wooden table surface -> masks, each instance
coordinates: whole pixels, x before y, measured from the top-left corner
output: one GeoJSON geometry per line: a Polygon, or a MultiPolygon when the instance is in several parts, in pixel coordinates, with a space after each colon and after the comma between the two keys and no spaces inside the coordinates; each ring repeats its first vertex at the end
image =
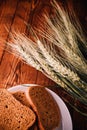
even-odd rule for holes
{"type": "MultiPolygon", "coordinates": [[[[86,108],[81,104],[71,97],[63,90],[61,88],[57,88],[55,83],[51,80],[45,76],[40,72],[29,66],[25,64],[20,60],[16,58],[16,57],[0,48],[0,88],[8,88],[14,85],[31,83],[38,84],[42,85],[47,86],[59,95],[63,100],[66,104],[70,112],[73,124],[73,130],[87,130],[87,117],[82,115],[70,106],[68,102],[72,102],[72,104],[76,104],[79,109],[80,107],[83,111],[87,112],[87,108],[86,108]]],[[[51,9],[49,5],[49,0],[26,0],[0,0],[0,42],[2,42],[4,46],[4,48],[6,47],[5,42],[10,40],[10,36],[9,36],[13,29],[18,30],[22,33],[26,32],[25,33],[29,36],[28,32],[29,33],[25,24],[24,21],[28,22],[26,23],[37,25],[38,23],[39,25],[37,16],[41,14],[40,13],[44,12],[45,8],[49,11],[50,14],[51,9]],[[6,26],[7,27],[9,31],[6,30],[6,26]],[[41,5],[41,8],[37,8],[40,7],[41,5]]],[[[73,0],[74,4],[77,6],[76,10],[78,10],[77,14],[85,25],[87,25],[87,12],[85,4],[84,4],[79,0],[73,0]]]]}

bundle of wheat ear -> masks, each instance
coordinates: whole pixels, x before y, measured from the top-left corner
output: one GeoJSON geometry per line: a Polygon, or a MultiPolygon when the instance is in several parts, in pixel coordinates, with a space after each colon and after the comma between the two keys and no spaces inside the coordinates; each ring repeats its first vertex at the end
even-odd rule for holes
{"type": "Polygon", "coordinates": [[[31,29],[31,31],[33,35],[33,40],[29,38],[24,34],[16,33],[12,36],[14,44],[10,43],[7,44],[7,50],[11,49],[12,51],[11,53],[15,54],[18,58],[20,58],[27,64],[32,66],[43,73],[55,82],[62,87],[70,94],[84,104],[87,105],[87,61],[86,57],[87,53],[87,40],[84,35],[80,25],[78,21],[75,16],[72,20],[67,12],[63,9],[53,0],[52,3],[51,3],[55,11],[55,16],[53,16],[53,18],[48,15],[47,14],[43,16],[45,18],[46,28],[45,30],[43,27],[43,23],[41,20],[41,25],[40,29],[31,29]],[[37,37],[39,33],[40,37],[37,37]]]}

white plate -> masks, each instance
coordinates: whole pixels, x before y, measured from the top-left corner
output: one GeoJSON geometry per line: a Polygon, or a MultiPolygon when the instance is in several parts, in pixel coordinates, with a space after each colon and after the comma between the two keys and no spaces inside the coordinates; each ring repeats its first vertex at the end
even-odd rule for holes
{"type": "MultiPolygon", "coordinates": [[[[46,88],[49,93],[51,93],[52,97],[53,96],[57,103],[60,109],[61,115],[62,120],[61,121],[60,126],[54,130],[72,130],[72,122],[70,114],[65,104],[61,98],[55,93],[47,88],[46,88]]],[[[14,92],[18,91],[22,90],[20,91],[26,92],[29,86],[38,86],[35,84],[21,84],[23,85],[14,86],[8,89],[10,92],[14,92]]]]}

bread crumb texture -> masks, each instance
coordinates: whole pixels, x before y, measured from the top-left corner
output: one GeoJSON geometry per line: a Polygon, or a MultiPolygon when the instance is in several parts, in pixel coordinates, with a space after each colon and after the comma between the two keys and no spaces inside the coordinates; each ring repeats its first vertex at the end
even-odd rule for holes
{"type": "Polygon", "coordinates": [[[30,107],[29,101],[28,101],[26,97],[25,92],[20,91],[16,91],[18,92],[12,93],[14,97],[24,105],[30,107]]]}
{"type": "Polygon", "coordinates": [[[0,89],[0,130],[28,130],[28,128],[32,126],[34,124],[36,117],[33,111],[29,108],[23,105],[12,96],[12,94],[11,94],[5,89],[0,89]]]}
{"type": "Polygon", "coordinates": [[[46,87],[34,86],[34,87],[30,87],[29,89],[29,93],[28,91],[29,95],[30,101],[33,109],[36,113],[38,116],[39,126],[41,130],[50,130],[54,129],[54,128],[59,126],[60,120],[61,115],[60,117],[60,111],[58,106],[56,102],[52,96],[45,88],[46,87]]]}

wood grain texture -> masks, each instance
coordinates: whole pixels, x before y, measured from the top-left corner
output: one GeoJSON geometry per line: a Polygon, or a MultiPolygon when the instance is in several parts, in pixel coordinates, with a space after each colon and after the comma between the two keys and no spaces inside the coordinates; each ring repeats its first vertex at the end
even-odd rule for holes
{"type": "MultiPolygon", "coordinates": [[[[54,87],[57,85],[54,82],[45,76],[40,72],[36,70],[32,67],[27,65],[8,52],[4,51],[5,47],[6,47],[6,41],[10,41],[11,40],[10,35],[11,32],[19,30],[22,33],[26,33],[27,36],[29,36],[29,31],[26,26],[24,22],[26,22],[33,26],[39,27],[38,15],[41,19],[43,13],[46,11],[51,15],[53,13],[52,8],[49,3],[50,0],[7,0],[2,0],[4,1],[0,1],[0,44],[3,44],[4,48],[4,49],[0,48],[0,87],[3,88],[8,88],[14,85],[29,83],[34,83],[42,85],[47,86],[59,95],[63,100],[66,104],[70,112],[72,118],[73,124],[73,129],[76,130],[87,130],[87,117],[83,116],[72,108],[69,103],[76,104],[78,108],[83,109],[83,111],[87,112],[87,108],[84,108],[84,106],[80,104],[74,99],[68,95],[65,91],[58,87],[54,87]],[[8,31],[7,31],[5,27],[9,28],[8,29],[8,31]]],[[[76,7],[74,7],[80,19],[84,25],[87,25],[87,9],[85,8],[84,1],[82,5],[82,3],[81,0],[70,0],[72,4],[76,7]],[[80,9],[80,8],[84,10],[82,12],[80,9]]]]}

